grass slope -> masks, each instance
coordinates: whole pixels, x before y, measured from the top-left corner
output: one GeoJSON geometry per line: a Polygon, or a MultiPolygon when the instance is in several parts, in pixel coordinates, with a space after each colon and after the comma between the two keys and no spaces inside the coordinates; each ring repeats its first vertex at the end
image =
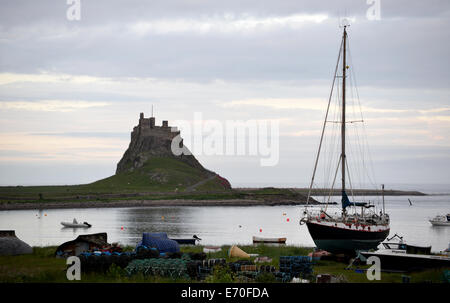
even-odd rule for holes
{"type": "MultiPolygon", "coordinates": [[[[0,200],[5,201],[11,200],[11,201],[24,199],[29,200],[43,200],[63,198],[71,198],[76,199],[80,196],[85,196],[101,194],[117,194],[143,192],[182,192],[188,187],[193,185],[207,178],[204,171],[202,171],[176,159],[159,157],[150,159],[144,166],[132,172],[121,173],[89,184],[77,185],[53,186],[10,186],[0,187],[0,200]]],[[[213,179],[202,185],[200,189],[204,190],[218,191],[225,190],[217,179],[213,179]]]]}
{"type": "MultiPolygon", "coordinates": [[[[131,172],[121,173],[99,181],[89,184],[89,187],[96,191],[100,190],[121,188],[123,190],[137,190],[182,191],[187,187],[195,184],[207,178],[205,172],[195,168],[181,161],[171,158],[157,157],[159,158],[152,158],[145,163],[144,166],[131,172]]],[[[222,188],[218,182],[212,182],[211,187],[217,190],[222,188]]]]}

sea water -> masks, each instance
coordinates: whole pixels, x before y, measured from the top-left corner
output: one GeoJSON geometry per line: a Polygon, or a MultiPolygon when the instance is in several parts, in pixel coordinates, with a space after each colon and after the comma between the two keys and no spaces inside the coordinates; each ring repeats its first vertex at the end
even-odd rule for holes
{"type": "MultiPolygon", "coordinates": [[[[143,232],[165,232],[172,238],[191,238],[194,234],[202,239],[201,244],[212,245],[252,244],[252,236],[269,237],[287,237],[287,245],[293,245],[313,247],[314,243],[305,225],[298,224],[304,210],[304,206],[247,206],[239,207],[199,206],[197,207],[144,207],[69,209],[25,210],[0,211],[0,230],[15,230],[18,237],[33,246],[59,245],[82,234],[105,232],[108,234],[108,242],[118,242],[124,245],[135,245],[140,241],[143,232]],[[61,225],[61,221],[71,221],[75,218],[80,222],[92,223],[92,228],[66,228],[61,225]]],[[[450,195],[430,195],[428,196],[390,196],[385,198],[386,211],[391,217],[391,231],[389,236],[396,234],[403,236],[407,243],[419,245],[431,245],[433,251],[442,251],[450,245],[450,227],[441,227],[433,226],[427,221],[436,215],[450,213],[450,195]]],[[[340,210],[337,207],[327,209],[331,212],[340,210]]]]}

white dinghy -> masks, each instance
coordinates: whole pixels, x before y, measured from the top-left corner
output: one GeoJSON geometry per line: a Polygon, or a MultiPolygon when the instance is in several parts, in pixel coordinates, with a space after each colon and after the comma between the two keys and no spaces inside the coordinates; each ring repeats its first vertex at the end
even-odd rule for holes
{"type": "Polygon", "coordinates": [[[61,222],[61,223],[64,227],[77,228],[90,228],[92,225],[86,222],[80,223],[79,224],[75,218],[74,218],[72,222],[61,222]]]}

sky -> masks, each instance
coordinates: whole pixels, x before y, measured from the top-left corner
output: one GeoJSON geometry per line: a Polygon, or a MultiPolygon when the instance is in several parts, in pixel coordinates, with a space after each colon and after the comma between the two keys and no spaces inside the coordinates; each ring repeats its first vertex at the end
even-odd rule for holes
{"type": "MultiPolygon", "coordinates": [[[[150,1],[0,0],[0,185],[78,184],[91,182],[114,174],[118,162],[128,146],[132,129],[137,124],[140,111],[150,116],[152,104],[157,124],[169,119],[169,125],[195,124],[199,113],[204,119],[224,125],[229,121],[276,121],[279,133],[277,164],[262,167],[259,155],[230,155],[194,153],[204,166],[228,179],[233,186],[307,186],[310,181],[342,34],[340,23],[346,17],[350,23],[348,30],[352,66],[362,107],[376,182],[391,187],[395,184],[450,184],[450,3],[446,0],[417,1],[413,0],[290,1],[234,1],[180,0],[150,1]],[[374,8],[378,14],[375,18],[368,15],[374,8]]],[[[188,146],[192,145],[189,129],[180,128],[188,146]]]]}

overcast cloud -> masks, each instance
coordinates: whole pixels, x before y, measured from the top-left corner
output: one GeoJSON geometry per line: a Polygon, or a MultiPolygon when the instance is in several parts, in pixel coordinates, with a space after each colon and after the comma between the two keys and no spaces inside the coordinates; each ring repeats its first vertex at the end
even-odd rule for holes
{"type": "Polygon", "coordinates": [[[261,167],[256,157],[198,156],[205,166],[229,179],[234,186],[262,184],[305,186],[309,180],[342,33],[338,25],[340,17],[349,17],[351,21],[349,32],[351,56],[367,126],[377,181],[387,183],[449,183],[450,177],[450,63],[450,5],[448,1],[406,1],[380,0],[381,20],[367,20],[367,0],[335,1],[186,1],[95,1],[81,0],[81,21],[69,21],[65,14],[69,7],[65,0],[41,1],[2,0],[0,12],[0,184],[57,184],[90,182],[113,174],[117,163],[128,145],[129,135],[142,110],[148,115],[153,103],[158,121],[194,120],[194,112],[202,112],[204,119],[219,120],[275,119],[280,122],[280,161],[276,167],[261,167]]]}

